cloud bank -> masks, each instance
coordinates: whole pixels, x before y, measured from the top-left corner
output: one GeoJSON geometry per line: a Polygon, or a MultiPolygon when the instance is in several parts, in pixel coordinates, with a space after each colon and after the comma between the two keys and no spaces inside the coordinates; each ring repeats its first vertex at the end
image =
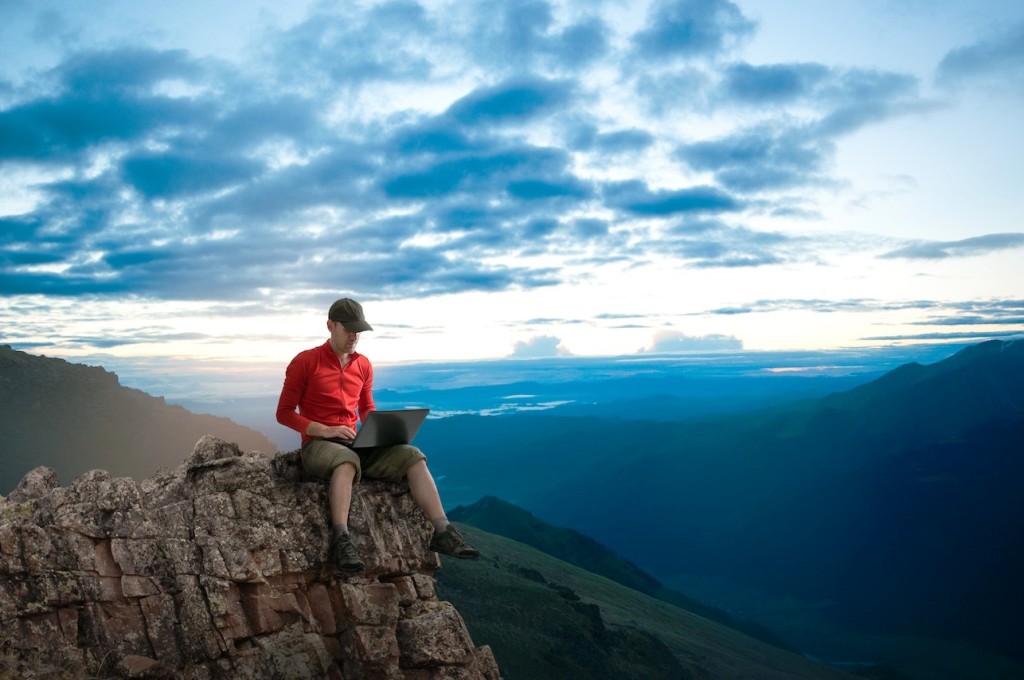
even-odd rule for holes
{"type": "MultiPolygon", "coordinates": [[[[839,181],[829,173],[837,140],[861,128],[927,108],[916,79],[906,74],[808,63],[751,64],[737,59],[734,52],[759,29],[737,4],[723,0],[659,0],[632,31],[615,24],[604,5],[487,2],[429,5],[406,1],[339,7],[318,4],[302,22],[266,33],[244,62],[220,59],[147,43],[81,43],[30,82],[4,82],[0,121],[0,167],[6,183],[0,229],[0,286],[6,294],[119,297],[129,294],[157,300],[270,300],[279,306],[340,289],[365,298],[421,297],[456,292],[539,288],[563,283],[567,274],[550,259],[597,262],[595,252],[639,262],[657,252],[694,267],[757,267],[814,259],[814,241],[755,229],[748,219],[791,207],[795,195],[839,181]],[[741,124],[696,138],[663,124],[666,115],[706,119],[736,114],[741,124]],[[653,161],[675,169],[672,183],[654,183],[643,169],[653,161]]],[[[1017,62],[1013,33],[1003,41],[949,54],[939,72],[962,79],[989,62],[1002,69],[1017,62]]],[[[973,244],[909,244],[889,257],[959,256],[988,247],[1019,247],[1021,234],[995,234],[973,244]]]]}
{"type": "Polygon", "coordinates": [[[650,344],[638,351],[642,353],[670,353],[716,351],[722,350],[737,351],[744,349],[742,341],[735,337],[718,334],[714,334],[702,336],[689,336],[682,332],[674,330],[662,330],[655,333],[650,344]]]}
{"type": "MultiPolygon", "coordinates": [[[[123,310],[136,305],[190,306],[197,318],[320,312],[340,294],[381,302],[451,299],[454,294],[567,291],[629,272],[678,272],[718,283],[706,319],[780,311],[934,310],[937,325],[955,317],[1006,320],[1012,315],[972,314],[938,298],[932,306],[854,299],[796,300],[783,297],[742,302],[756,284],[726,290],[740,278],[828,267],[852,253],[895,268],[964,261],[1024,249],[1024,233],[1009,219],[990,225],[981,220],[932,239],[902,237],[902,225],[878,224],[879,234],[858,234],[835,214],[873,192],[861,184],[851,192],[843,156],[850,142],[894,122],[924,120],[973,88],[1018,94],[1024,81],[1024,24],[1017,22],[935,53],[944,56],[922,76],[891,67],[790,57],[773,59],[754,49],[764,28],[742,3],[728,0],[654,0],[641,2],[384,0],[361,3],[303,3],[205,9],[219,30],[181,30],[198,5],[186,2],[169,16],[156,8],[124,10],[118,21],[85,21],[78,8],[47,0],[9,8],[12,28],[0,35],[21,41],[0,68],[0,312],[17,321],[7,338],[45,346],[46,326],[34,320],[90,305],[93,327],[68,330],[78,349],[157,345],[162,339],[217,346],[226,334],[188,324],[125,324],[123,310]]],[[[548,329],[584,353],[568,325],[637,332],[624,351],[644,342],[643,332],[677,322],[682,312],[666,309],[609,324],[596,309],[532,312],[558,317],[548,329]]],[[[741,348],[737,336],[661,334],[644,351],[741,348]]],[[[511,356],[559,355],[568,351],[555,334],[520,341],[511,356]]],[[[116,5],[100,0],[89,12],[115,14],[116,5]]],[[[536,322],[506,321],[520,331],[536,322]]]]}

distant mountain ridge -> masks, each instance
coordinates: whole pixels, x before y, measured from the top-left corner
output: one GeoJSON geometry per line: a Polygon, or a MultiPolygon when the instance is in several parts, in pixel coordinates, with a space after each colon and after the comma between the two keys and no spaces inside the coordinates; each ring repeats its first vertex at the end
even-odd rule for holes
{"type": "Polygon", "coordinates": [[[173,468],[181,463],[183,452],[189,452],[200,438],[207,434],[237,443],[244,450],[259,450],[271,455],[278,449],[262,434],[221,417],[194,414],[181,407],[167,404],[164,400],[121,385],[116,375],[101,368],[70,363],[61,359],[38,356],[0,346],[0,453],[0,495],[9,492],[29,470],[41,465],[51,467],[66,482],[91,469],[103,468],[115,475],[144,479],[162,467],[173,468]]]}
{"type": "Polygon", "coordinates": [[[836,410],[846,412],[847,431],[862,436],[878,433],[884,435],[887,447],[919,444],[922,438],[935,441],[954,436],[980,424],[996,419],[1024,414],[1024,340],[1002,341],[994,340],[965,348],[945,360],[927,366],[914,363],[906,364],[869,383],[823,398],[817,416],[836,410]]]}

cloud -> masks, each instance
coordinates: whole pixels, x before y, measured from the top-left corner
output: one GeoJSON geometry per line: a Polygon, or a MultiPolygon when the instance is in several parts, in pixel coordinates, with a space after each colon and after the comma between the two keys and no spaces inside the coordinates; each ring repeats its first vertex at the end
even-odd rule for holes
{"type": "Polygon", "coordinates": [[[63,90],[85,97],[93,96],[104,97],[114,93],[144,97],[151,95],[154,85],[174,80],[193,81],[202,78],[205,70],[201,64],[193,59],[183,50],[154,50],[136,46],[126,46],[107,50],[83,51],[71,54],[54,69],[51,76],[56,78],[63,90]]]}
{"type": "Polygon", "coordinates": [[[763,266],[805,260],[815,249],[808,246],[808,238],[790,236],[780,233],[754,231],[743,227],[737,227],[714,220],[684,220],[674,225],[657,244],[661,252],[670,253],[696,267],[704,268],[719,267],[734,268],[763,266]]]}
{"type": "Polygon", "coordinates": [[[622,154],[646,150],[654,144],[655,136],[649,132],[636,128],[620,129],[603,132],[593,125],[581,125],[572,137],[570,143],[573,149],[599,152],[603,154],[622,154]]]}
{"type": "Polygon", "coordinates": [[[652,190],[644,183],[638,180],[607,184],[602,191],[608,205],[633,214],[649,216],[669,216],[682,213],[713,213],[739,210],[739,203],[726,193],[712,186],[698,186],[672,190],[652,190]]]}
{"type": "Polygon", "coordinates": [[[516,342],[509,357],[518,359],[525,358],[539,358],[563,356],[572,356],[571,352],[564,346],[558,337],[544,335],[546,336],[536,336],[526,341],[520,341],[516,342]]]}
{"type": "Polygon", "coordinates": [[[1024,315],[1012,316],[1000,316],[959,316],[944,318],[935,318],[923,321],[914,322],[914,325],[942,325],[946,326],[963,325],[1024,325],[1024,315]]]}
{"type": "Polygon", "coordinates": [[[561,20],[557,19],[551,3],[540,0],[486,0],[481,2],[459,3],[456,16],[460,10],[466,12],[465,23],[469,29],[456,34],[455,38],[468,49],[473,61],[501,71],[517,71],[545,69],[571,71],[584,67],[608,53],[611,31],[602,19],[594,14],[573,15],[561,20]]]}
{"type": "Polygon", "coordinates": [[[890,259],[915,259],[932,260],[956,257],[968,257],[982,255],[993,252],[1024,247],[1024,233],[996,233],[954,241],[917,241],[879,256],[890,259]]]}
{"type": "Polygon", "coordinates": [[[183,153],[141,153],[125,160],[122,165],[122,172],[125,182],[147,199],[165,199],[180,196],[194,197],[208,192],[213,193],[234,185],[238,185],[258,177],[263,169],[262,163],[243,157],[233,158],[211,153],[203,148],[183,153]]]}
{"type": "Polygon", "coordinates": [[[1024,337],[1024,330],[1019,331],[1008,331],[986,332],[981,331],[969,332],[942,332],[898,335],[869,336],[860,339],[867,341],[913,341],[936,340],[967,340],[972,342],[985,339],[1007,338],[1024,337]]]}
{"type": "Polygon", "coordinates": [[[825,159],[834,152],[831,143],[805,131],[782,128],[761,127],[742,131],[720,139],[696,142],[680,145],[676,157],[695,170],[712,172],[725,187],[742,192],[756,192],[768,189],[785,188],[820,181],[825,159]]]}
{"type": "Polygon", "coordinates": [[[927,300],[893,301],[883,301],[875,299],[825,299],[813,298],[801,299],[786,298],[782,299],[761,299],[741,305],[712,309],[705,312],[710,314],[729,315],[778,312],[783,311],[809,311],[822,313],[888,311],[915,309],[920,310],[941,307],[943,303],[927,300]]]}
{"type": "Polygon", "coordinates": [[[961,326],[995,325],[1000,326],[1024,326],[1024,300],[976,300],[964,301],[942,305],[936,305],[936,313],[929,318],[914,322],[914,325],[961,326]]]}
{"type": "MultiPolygon", "coordinates": [[[[1017,326],[1024,324],[1024,299],[947,301],[920,299],[912,300],[884,300],[861,298],[831,300],[827,299],[808,298],[804,299],[762,299],[734,306],[705,310],[704,314],[729,316],[751,314],[769,314],[777,312],[798,311],[828,314],[839,313],[920,312],[929,313],[930,316],[914,321],[908,321],[908,325],[937,326],[962,326],[985,325],[1017,326]]],[[[882,339],[876,337],[864,339],[882,339]]]]}
{"type": "Polygon", "coordinates": [[[201,127],[209,122],[212,112],[211,105],[203,100],[182,100],[157,93],[155,88],[172,75],[185,79],[195,77],[199,71],[181,51],[155,51],[136,48],[112,51],[71,54],[52,74],[55,92],[24,101],[0,111],[0,161],[17,159],[48,163],[77,160],[83,152],[103,144],[136,142],[163,131],[201,127]],[[119,64],[109,74],[104,69],[113,64],[119,64]]]}
{"type": "Polygon", "coordinates": [[[288,90],[337,87],[356,88],[371,83],[424,80],[430,77],[434,67],[429,54],[430,46],[427,37],[439,30],[423,7],[416,2],[398,0],[364,8],[347,3],[315,3],[310,16],[293,27],[274,35],[263,48],[276,76],[276,84],[288,90]]]}
{"type": "Polygon", "coordinates": [[[609,232],[609,222],[605,220],[594,218],[577,218],[572,221],[571,226],[571,233],[572,237],[581,241],[599,240],[608,236],[609,232]]]}
{"type": "Polygon", "coordinates": [[[654,0],[648,12],[646,26],[632,37],[632,47],[640,58],[649,61],[677,58],[690,58],[717,55],[752,33],[756,24],[745,17],[737,5],[727,0],[654,0]]]}
{"type": "Polygon", "coordinates": [[[240,58],[202,56],[184,49],[163,49],[140,32],[106,48],[99,40],[57,54],[52,66],[7,87],[0,103],[0,171],[19,205],[0,216],[0,283],[5,293],[249,302],[267,291],[279,303],[326,288],[349,290],[367,299],[547,287],[563,282],[563,265],[594,267],[668,257],[687,267],[757,267],[816,259],[826,238],[794,237],[751,227],[750,215],[814,208],[808,197],[795,208],[792,196],[833,183],[831,163],[836,136],[919,105],[914,79],[892,73],[832,68],[812,63],[755,65],[723,59],[756,25],[727,0],[657,0],[634,32],[611,21],[614,13],[603,3],[485,2],[439,7],[397,0],[383,3],[314,3],[309,15],[283,28],[270,25],[240,58]],[[667,112],[699,99],[708,112],[726,114],[714,137],[664,124],[630,96],[644,82],[667,112]],[[671,170],[671,182],[650,173],[651,167],[671,170]]]}
{"type": "Polygon", "coordinates": [[[690,336],[675,330],[663,330],[655,333],[650,344],[637,351],[641,353],[668,353],[734,350],[738,351],[743,349],[742,341],[735,337],[719,334],[712,334],[704,336],[690,336]]]}
{"type": "Polygon", "coordinates": [[[453,103],[445,113],[455,124],[471,128],[475,126],[511,123],[525,123],[547,114],[567,104],[571,100],[572,87],[569,83],[529,78],[509,80],[492,87],[480,88],[453,103]]]}
{"type": "MultiPolygon", "coordinates": [[[[485,138],[466,143],[460,148],[450,152],[422,153],[420,149],[406,161],[401,155],[396,157],[397,163],[381,177],[381,188],[385,196],[392,199],[414,199],[448,197],[458,194],[478,195],[482,192],[508,191],[511,182],[535,182],[563,188],[560,193],[572,195],[586,195],[585,182],[572,175],[570,155],[563,149],[536,146],[512,140],[485,138]]],[[[482,110],[489,111],[493,103],[489,97],[476,102],[487,102],[485,106],[469,105],[458,114],[478,122],[482,110]]],[[[504,120],[510,120],[518,115],[525,115],[543,105],[534,100],[505,114],[504,120]]],[[[392,146],[408,144],[409,137],[405,130],[399,130],[392,146]]],[[[382,151],[390,156],[395,156],[386,146],[382,151]]]]}
{"type": "Polygon", "coordinates": [[[1019,93],[1024,85],[1024,22],[1019,22],[1004,29],[1000,32],[972,44],[949,51],[940,62],[936,69],[936,81],[942,85],[959,86],[980,80],[999,84],[1005,91],[1019,93]]]}
{"type": "Polygon", "coordinates": [[[721,86],[721,96],[728,101],[756,106],[769,105],[777,105],[804,100],[812,96],[821,84],[829,78],[830,70],[823,65],[810,63],[792,64],[775,64],[753,65],[741,61],[726,66],[723,72],[723,82],[721,86]]]}
{"type": "Polygon", "coordinates": [[[645,112],[658,118],[665,118],[682,111],[697,111],[703,113],[710,113],[715,109],[716,76],[715,72],[693,67],[681,67],[666,71],[641,71],[633,80],[633,94],[645,112]]]}
{"type": "Polygon", "coordinates": [[[859,69],[831,69],[815,64],[776,64],[756,66],[736,62],[726,68],[721,86],[707,94],[717,108],[756,108],[762,121],[735,129],[717,138],[681,143],[676,148],[675,157],[691,169],[713,173],[722,186],[739,193],[754,193],[802,186],[825,185],[833,182],[827,173],[835,153],[836,140],[867,125],[894,117],[927,110],[932,105],[918,96],[918,84],[915,78],[901,74],[859,69]],[[800,107],[805,110],[799,118],[787,114],[789,107],[800,107]]]}

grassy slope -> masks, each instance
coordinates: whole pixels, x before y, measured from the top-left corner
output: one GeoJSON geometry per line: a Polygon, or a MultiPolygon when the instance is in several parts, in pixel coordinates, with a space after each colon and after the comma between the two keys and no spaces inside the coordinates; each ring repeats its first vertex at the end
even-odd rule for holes
{"type": "Polygon", "coordinates": [[[788,643],[776,634],[761,626],[735,618],[721,610],[713,608],[668,588],[632,563],[601,545],[591,538],[571,529],[554,526],[540,520],[526,510],[489,495],[469,506],[459,506],[448,512],[450,519],[526,544],[551,556],[565,561],[589,572],[602,576],[627,587],[740,631],[775,646],[795,651],[788,643]]]}
{"type": "Polygon", "coordinates": [[[840,680],[854,677],[759,641],[721,625],[551,557],[526,545],[463,525],[465,534],[485,555],[474,563],[445,558],[439,576],[438,595],[454,604],[465,619],[476,643],[491,645],[506,680],[632,678],[647,680],[666,678],[701,680],[743,678],[750,680],[840,680]]]}

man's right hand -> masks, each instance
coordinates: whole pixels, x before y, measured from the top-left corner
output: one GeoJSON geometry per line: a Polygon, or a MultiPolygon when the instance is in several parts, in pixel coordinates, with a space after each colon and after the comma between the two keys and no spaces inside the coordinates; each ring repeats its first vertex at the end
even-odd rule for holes
{"type": "Polygon", "coordinates": [[[329,426],[313,422],[307,428],[307,434],[316,437],[320,437],[326,439],[331,439],[336,438],[350,441],[354,439],[356,435],[356,431],[350,427],[346,426],[329,426]]]}

